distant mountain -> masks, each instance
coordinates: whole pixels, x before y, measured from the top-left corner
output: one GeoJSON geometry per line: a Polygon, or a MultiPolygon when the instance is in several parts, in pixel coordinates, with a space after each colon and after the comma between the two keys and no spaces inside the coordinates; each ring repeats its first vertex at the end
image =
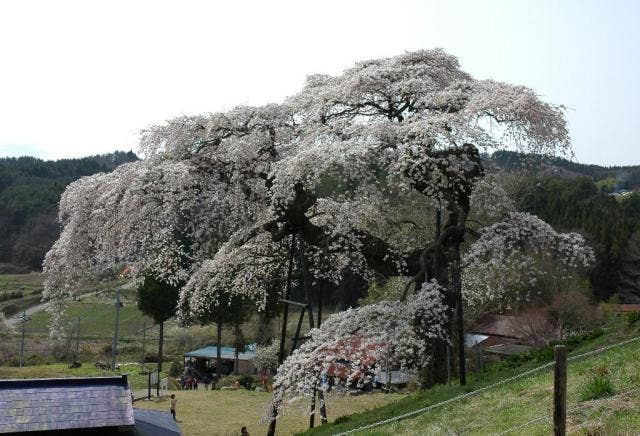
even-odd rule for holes
{"type": "Polygon", "coordinates": [[[503,170],[512,171],[525,169],[529,171],[550,175],[567,176],[571,177],[582,176],[588,177],[593,180],[602,192],[609,193],[625,190],[635,190],[640,189],[640,165],[628,166],[613,166],[609,167],[590,164],[583,164],[556,157],[552,158],[509,151],[497,151],[487,158],[490,163],[503,170]]]}
{"type": "Polygon", "coordinates": [[[44,161],[34,157],[0,158],[0,272],[24,272],[40,269],[45,254],[59,235],[60,230],[57,220],[58,203],[61,195],[68,184],[84,176],[111,171],[121,164],[139,160],[133,152],[119,152],[76,159],[65,159],[54,161],[44,161]]]}

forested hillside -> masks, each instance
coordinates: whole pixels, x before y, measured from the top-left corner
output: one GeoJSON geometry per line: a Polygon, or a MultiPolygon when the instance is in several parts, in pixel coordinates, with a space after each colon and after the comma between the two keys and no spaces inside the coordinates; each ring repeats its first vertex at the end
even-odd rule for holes
{"type": "Polygon", "coordinates": [[[546,160],[533,156],[525,156],[511,152],[497,152],[491,156],[490,161],[494,166],[513,175],[513,195],[518,209],[537,215],[559,231],[574,231],[582,233],[596,252],[597,262],[590,276],[592,286],[597,297],[604,300],[616,293],[626,302],[640,303],[640,166],[618,167],[603,167],[595,165],[584,165],[557,158],[546,160]],[[618,194],[627,190],[623,196],[618,194]]]}
{"type": "Polygon", "coordinates": [[[524,171],[534,172],[544,175],[577,176],[584,176],[593,180],[602,192],[610,193],[622,190],[629,190],[640,189],[640,165],[630,166],[616,166],[606,167],[590,164],[582,164],[558,157],[552,158],[546,158],[509,151],[497,151],[491,155],[490,160],[495,166],[508,171],[524,171]]]}
{"type": "Polygon", "coordinates": [[[117,152],[109,154],[76,159],[66,159],[55,161],[45,161],[31,157],[9,158],[0,158],[0,272],[25,272],[40,269],[44,256],[58,236],[60,231],[57,221],[57,206],[61,195],[67,185],[78,178],[100,172],[109,172],[122,163],[138,160],[134,152],[117,152]]]}

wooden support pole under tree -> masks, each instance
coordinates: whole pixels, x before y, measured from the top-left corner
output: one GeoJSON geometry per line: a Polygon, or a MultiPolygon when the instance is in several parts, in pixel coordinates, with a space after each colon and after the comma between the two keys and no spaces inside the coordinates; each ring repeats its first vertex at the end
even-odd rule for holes
{"type": "Polygon", "coordinates": [[[300,311],[300,315],[293,340],[291,354],[294,352],[297,347],[300,336],[300,333],[305,313],[307,309],[307,305],[302,305],[302,310],[300,311]]]}
{"type": "Polygon", "coordinates": [[[554,374],[554,409],[553,413],[554,423],[554,436],[565,436],[566,432],[566,405],[567,383],[567,348],[563,345],[556,345],[554,352],[555,359],[554,374]]]}
{"type": "MultiPolygon", "coordinates": [[[[283,363],[285,355],[285,350],[286,334],[288,318],[288,303],[285,303],[283,309],[282,324],[281,331],[280,344],[278,356],[278,366],[283,363]]],[[[289,254],[286,287],[284,300],[289,300],[290,296],[293,265],[295,249],[295,234],[292,234],[289,254]]]]}
{"type": "Polygon", "coordinates": [[[461,263],[459,247],[456,250],[455,257],[452,265],[453,269],[452,279],[456,295],[455,294],[456,304],[456,314],[455,318],[456,322],[458,355],[459,371],[459,384],[462,386],[466,385],[466,369],[465,346],[463,308],[463,301],[461,285],[461,274],[460,267],[461,263]]]}
{"type": "MultiPolygon", "coordinates": [[[[294,232],[291,236],[291,240],[288,263],[287,279],[286,283],[285,298],[281,301],[284,301],[282,325],[281,331],[279,352],[278,355],[278,367],[283,363],[285,355],[285,350],[286,334],[288,318],[288,310],[290,294],[294,259],[296,243],[296,235],[294,232]]],[[[273,418],[270,423],[267,433],[268,436],[275,436],[276,421],[275,417],[277,413],[277,410],[274,403],[272,410],[273,418]]]]}
{"type": "Polygon", "coordinates": [[[322,296],[322,288],[320,288],[318,292],[318,302],[317,321],[317,328],[320,328],[321,324],[322,314],[322,303],[323,305],[322,296]]]}
{"type": "MultiPolygon", "coordinates": [[[[314,329],[314,323],[313,312],[311,306],[311,286],[309,272],[307,268],[305,256],[305,248],[304,241],[300,240],[299,258],[299,262],[302,273],[305,298],[305,306],[303,309],[303,315],[306,308],[308,310],[309,318],[310,330],[314,329]]],[[[324,398],[322,390],[318,390],[318,383],[316,383],[313,390],[312,399],[310,407],[310,416],[309,427],[313,429],[315,421],[316,398],[320,399],[321,406],[320,410],[321,414],[321,421],[323,424],[327,422],[326,407],[324,407],[324,398]]],[[[321,296],[319,299],[318,317],[321,317],[321,296]]],[[[298,332],[296,332],[296,344],[297,342],[297,336],[298,332]]],[[[298,328],[299,329],[302,323],[300,322],[298,328]]],[[[303,319],[301,315],[300,321],[303,319]]],[[[318,323],[321,321],[318,318],[318,323]]]]}

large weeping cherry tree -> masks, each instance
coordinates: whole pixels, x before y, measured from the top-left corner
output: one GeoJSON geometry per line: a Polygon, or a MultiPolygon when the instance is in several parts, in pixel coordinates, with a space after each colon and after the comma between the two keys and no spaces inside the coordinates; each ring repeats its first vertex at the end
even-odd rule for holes
{"type": "MultiPolygon", "coordinates": [[[[399,276],[405,283],[401,301],[388,301],[337,314],[310,334],[311,339],[284,362],[276,378],[274,400],[268,410],[268,419],[275,420],[290,397],[314,395],[332,362],[321,356],[352,359],[348,377],[358,383],[378,367],[382,355],[419,372],[424,386],[443,381],[446,376],[446,347],[453,343],[458,347],[460,378],[464,384],[463,283],[478,283],[464,277],[464,265],[472,265],[475,277],[482,277],[480,258],[500,249],[499,244],[490,245],[500,218],[533,231],[547,229],[499,210],[500,188],[486,181],[480,153],[504,147],[548,155],[571,152],[563,108],[541,101],[532,89],[489,80],[477,80],[460,70],[457,59],[438,48],[359,63],[338,76],[311,75],[302,90],[282,103],[258,107],[239,107],[228,112],[177,118],[142,131],[140,149],[146,159],[120,167],[112,173],[83,178],[69,186],[59,205],[64,231],[45,259],[46,289],[54,314],[61,313],[78,280],[123,262],[139,275],[152,270],[164,281],[187,284],[181,289],[178,316],[186,322],[199,318],[208,307],[230,295],[254,302],[259,310],[282,293],[293,239],[304,245],[304,266],[313,279],[339,282],[345,271],[378,282],[399,276]],[[471,216],[494,216],[485,231],[471,225],[471,216]],[[476,260],[463,252],[477,238],[481,243],[476,260]],[[410,219],[396,212],[411,208],[410,219]],[[299,380],[294,387],[286,380],[299,380]]],[[[588,249],[579,237],[545,245],[572,267],[588,266],[588,249]]],[[[482,289],[477,286],[464,294],[477,298],[482,289]]]]}

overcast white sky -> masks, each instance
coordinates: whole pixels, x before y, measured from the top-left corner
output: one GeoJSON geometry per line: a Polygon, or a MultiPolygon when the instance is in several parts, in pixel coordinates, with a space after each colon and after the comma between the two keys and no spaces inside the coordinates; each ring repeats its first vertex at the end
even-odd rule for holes
{"type": "Polygon", "coordinates": [[[568,115],[577,161],[604,164],[640,164],[640,1],[557,1],[525,0],[411,1],[191,1],[13,1],[0,2],[0,156],[34,155],[44,158],[75,157],[117,150],[136,150],[137,130],[177,115],[216,111],[242,104],[277,102],[297,91],[309,73],[337,73],[358,60],[398,54],[413,49],[440,47],[459,57],[463,68],[477,78],[492,78],[535,88],[546,100],[571,107],[568,115]]]}

